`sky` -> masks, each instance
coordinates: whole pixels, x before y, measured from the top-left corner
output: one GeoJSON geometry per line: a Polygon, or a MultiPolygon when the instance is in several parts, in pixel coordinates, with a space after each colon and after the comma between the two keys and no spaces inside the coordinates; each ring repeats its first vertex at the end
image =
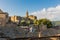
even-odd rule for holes
{"type": "Polygon", "coordinates": [[[58,20],[60,21],[60,0],[0,0],[0,9],[5,12],[8,12],[10,16],[16,15],[21,16],[25,16],[27,9],[30,15],[34,15],[37,16],[38,19],[45,18],[55,21],[58,20]]]}

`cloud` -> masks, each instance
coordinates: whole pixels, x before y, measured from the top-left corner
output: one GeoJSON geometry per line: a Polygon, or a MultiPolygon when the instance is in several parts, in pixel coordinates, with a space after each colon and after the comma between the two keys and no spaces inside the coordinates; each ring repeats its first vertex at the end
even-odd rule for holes
{"type": "Polygon", "coordinates": [[[38,19],[45,18],[49,19],[53,21],[55,21],[60,20],[60,5],[55,6],[57,7],[50,7],[46,9],[47,8],[44,8],[41,10],[31,13],[31,15],[33,15],[37,16],[38,19]]]}

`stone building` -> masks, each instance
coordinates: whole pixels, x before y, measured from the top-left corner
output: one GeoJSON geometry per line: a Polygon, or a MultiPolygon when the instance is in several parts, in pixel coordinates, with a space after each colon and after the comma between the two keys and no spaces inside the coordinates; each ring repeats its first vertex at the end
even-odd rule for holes
{"type": "Polygon", "coordinates": [[[9,19],[8,14],[7,12],[3,12],[0,8],[0,26],[5,26],[9,19]]]}
{"type": "Polygon", "coordinates": [[[14,16],[16,15],[10,17],[11,21],[11,22],[15,22],[18,23],[19,22],[21,17],[19,16],[14,16]]]}
{"type": "Polygon", "coordinates": [[[27,10],[26,14],[26,18],[33,19],[31,20],[37,19],[37,17],[33,15],[29,15],[27,10]]]}

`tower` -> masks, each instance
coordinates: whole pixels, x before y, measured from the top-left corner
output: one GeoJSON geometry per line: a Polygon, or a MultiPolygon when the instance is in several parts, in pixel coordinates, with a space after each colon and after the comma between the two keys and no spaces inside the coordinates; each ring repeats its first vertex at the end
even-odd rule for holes
{"type": "Polygon", "coordinates": [[[26,13],[26,17],[28,18],[29,14],[28,15],[28,10],[26,13]]]}

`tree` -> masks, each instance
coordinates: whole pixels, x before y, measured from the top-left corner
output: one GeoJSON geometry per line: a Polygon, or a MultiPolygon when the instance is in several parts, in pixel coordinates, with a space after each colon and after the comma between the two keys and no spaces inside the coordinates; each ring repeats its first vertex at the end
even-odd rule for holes
{"type": "Polygon", "coordinates": [[[47,25],[47,28],[51,28],[52,26],[52,22],[50,20],[46,19],[39,19],[39,26],[42,22],[42,24],[47,25]]]}
{"type": "Polygon", "coordinates": [[[25,26],[29,26],[30,24],[30,20],[24,21],[26,20],[21,20],[20,25],[25,26]]]}
{"type": "Polygon", "coordinates": [[[29,27],[30,24],[30,21],[29,19],[26,23],[29,27]]]}
{"type": "Polygon", "coordinates": [[[38,19],[37,21],[35,18],[34,23],[34,25],[39,25],[38,19]]]}
{"type": "Polygon", "coordinates": [[[21,20],[20,25],[25,26],[26,24],[25,20],[21,20]]]}

